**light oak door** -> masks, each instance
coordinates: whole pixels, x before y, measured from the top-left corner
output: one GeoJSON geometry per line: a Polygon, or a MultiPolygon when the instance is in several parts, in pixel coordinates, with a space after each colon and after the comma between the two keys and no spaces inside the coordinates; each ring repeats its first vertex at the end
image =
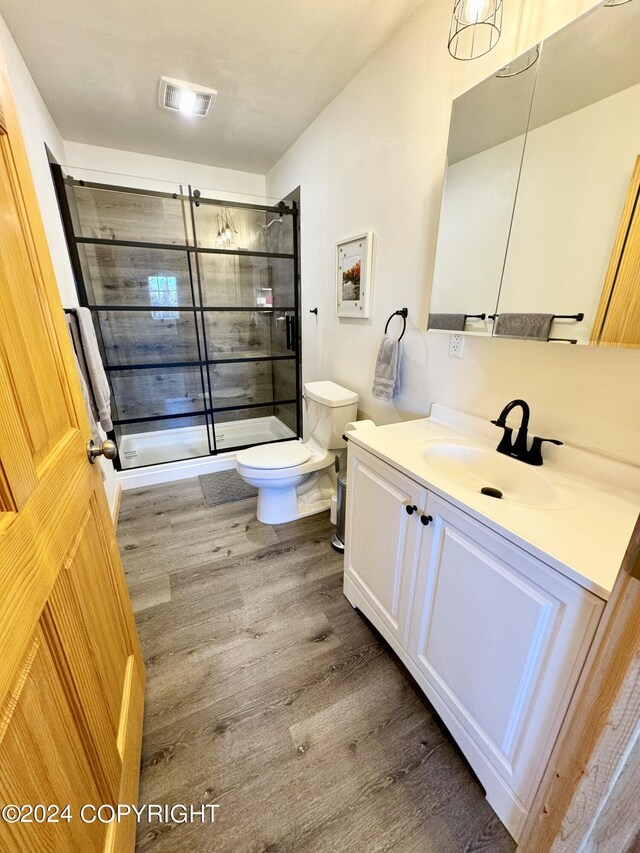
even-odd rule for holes
{"type": "Polygon", "coordinates": [[[85,446],[90,435],[63,315],[4,64],[0,56],[0,808],[15,803],[32,822],[11,822],[12,811],[0,820],[0,851],[62,851],[133,850],[135,826],[129,819],[117,824],[84,823],[79,816],[82,805],[137,801],[143,698],[144,668],[113,529],[98,468],[88,462],[85,446]],[[70,820],[36,822],[28,806],[69,806],[70,820]]]}
{"type": "Polygon", "coordinates": [[[640,347],[640,156],[638,156],[632,176],[601,297],[591,337],[591,343],[603,345],[629,348],[640,347]]]}
{"type": "Polygon", "coordinates": [[[358,596],[362,596],[379,618],[388,633],[402,644],[406,641],[409,618],[409,605],[415,573],[421,529],[420,516],[426,500],[426,489],[365,451],[350,444],[349,458],[344,591],[351,603],[360,607],[358,596]]]}

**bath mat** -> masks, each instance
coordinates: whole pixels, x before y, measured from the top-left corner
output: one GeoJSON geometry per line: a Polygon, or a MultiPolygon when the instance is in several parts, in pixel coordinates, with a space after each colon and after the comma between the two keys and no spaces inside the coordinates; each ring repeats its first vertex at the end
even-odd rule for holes
{"type": "Polygon", "coordinates": [[[243,481],[236,470],[227,470],[204,475],[200,475],[199,478],[203,494],[205,506],[211,507],[226,503],[240,501],[257,495],[257,489],[243,481]]]}

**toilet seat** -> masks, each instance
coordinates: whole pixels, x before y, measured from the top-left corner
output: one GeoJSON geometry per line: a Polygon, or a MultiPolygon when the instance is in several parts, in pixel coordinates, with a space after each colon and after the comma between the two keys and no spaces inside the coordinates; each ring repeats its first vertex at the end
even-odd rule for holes
{"type": "Polygon", "coordinates": [[[245,467],[254,469],[271,470],[293,468],[306,462],[312,457],[312,452],[302,443],[298,441],[290,441],[256,446],[237,452],[236,459],[238,464],[245,467]]]}

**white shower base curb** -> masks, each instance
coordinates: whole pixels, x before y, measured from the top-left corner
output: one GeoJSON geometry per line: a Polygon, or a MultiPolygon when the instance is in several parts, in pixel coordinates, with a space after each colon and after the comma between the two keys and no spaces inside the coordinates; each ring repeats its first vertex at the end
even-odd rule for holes
{"type": "MultiPolygon", "coordinates": [[[[123,436],[121,440],[121,452],[126,457],[131,450],[135,455],[146,452],[147,459],[155,455],[161,458],[164,453],[175,453],[176,448],[184,447],[185,454],[192,453],[190,458],[131,468],[125,468],[116,474],[116,480],[123,490],[127,490],[164,483],[235,468],[236,450],[230,450],[213,456],[193,454],[200,448],[204,451],[207,446],[207,432],[204,426],[182,428],[156,431],[123,436]]],[[[237,447],[287,439],[295,440],[295,434],[274,415],[260,418],[238,420],[216,425],[216,437],[219,444],[226,442],[237,447]]]]}
{"type": "Polygon", "coordinates": [[[202,475],[235,468],[235,451],[214,456],[166,463],[117,472],[116,476],[117,482],[123,490],[127,490],[185,479],[202,475]]]}

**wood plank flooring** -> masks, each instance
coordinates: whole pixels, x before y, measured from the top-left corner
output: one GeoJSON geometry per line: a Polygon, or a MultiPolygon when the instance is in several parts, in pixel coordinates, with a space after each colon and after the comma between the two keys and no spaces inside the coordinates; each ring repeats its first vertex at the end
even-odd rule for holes
{"type": "Polygon", "coordinates": [[[205,508],[197,478],[123,493],[118,534],[148,673],[140,803],[220,803],[215,824],[141,824],[138,835],[138,851],[215,851],[221,853],[374,853],[379,850],[400,853],[510,853],[516,846],[485,800],[482,789],[433,710],[385,643],[342,594],[342,558],[329,547],[331,526],[326,513],[280,527],[263,525],[255,518],[255,499],[205,508]]]}

